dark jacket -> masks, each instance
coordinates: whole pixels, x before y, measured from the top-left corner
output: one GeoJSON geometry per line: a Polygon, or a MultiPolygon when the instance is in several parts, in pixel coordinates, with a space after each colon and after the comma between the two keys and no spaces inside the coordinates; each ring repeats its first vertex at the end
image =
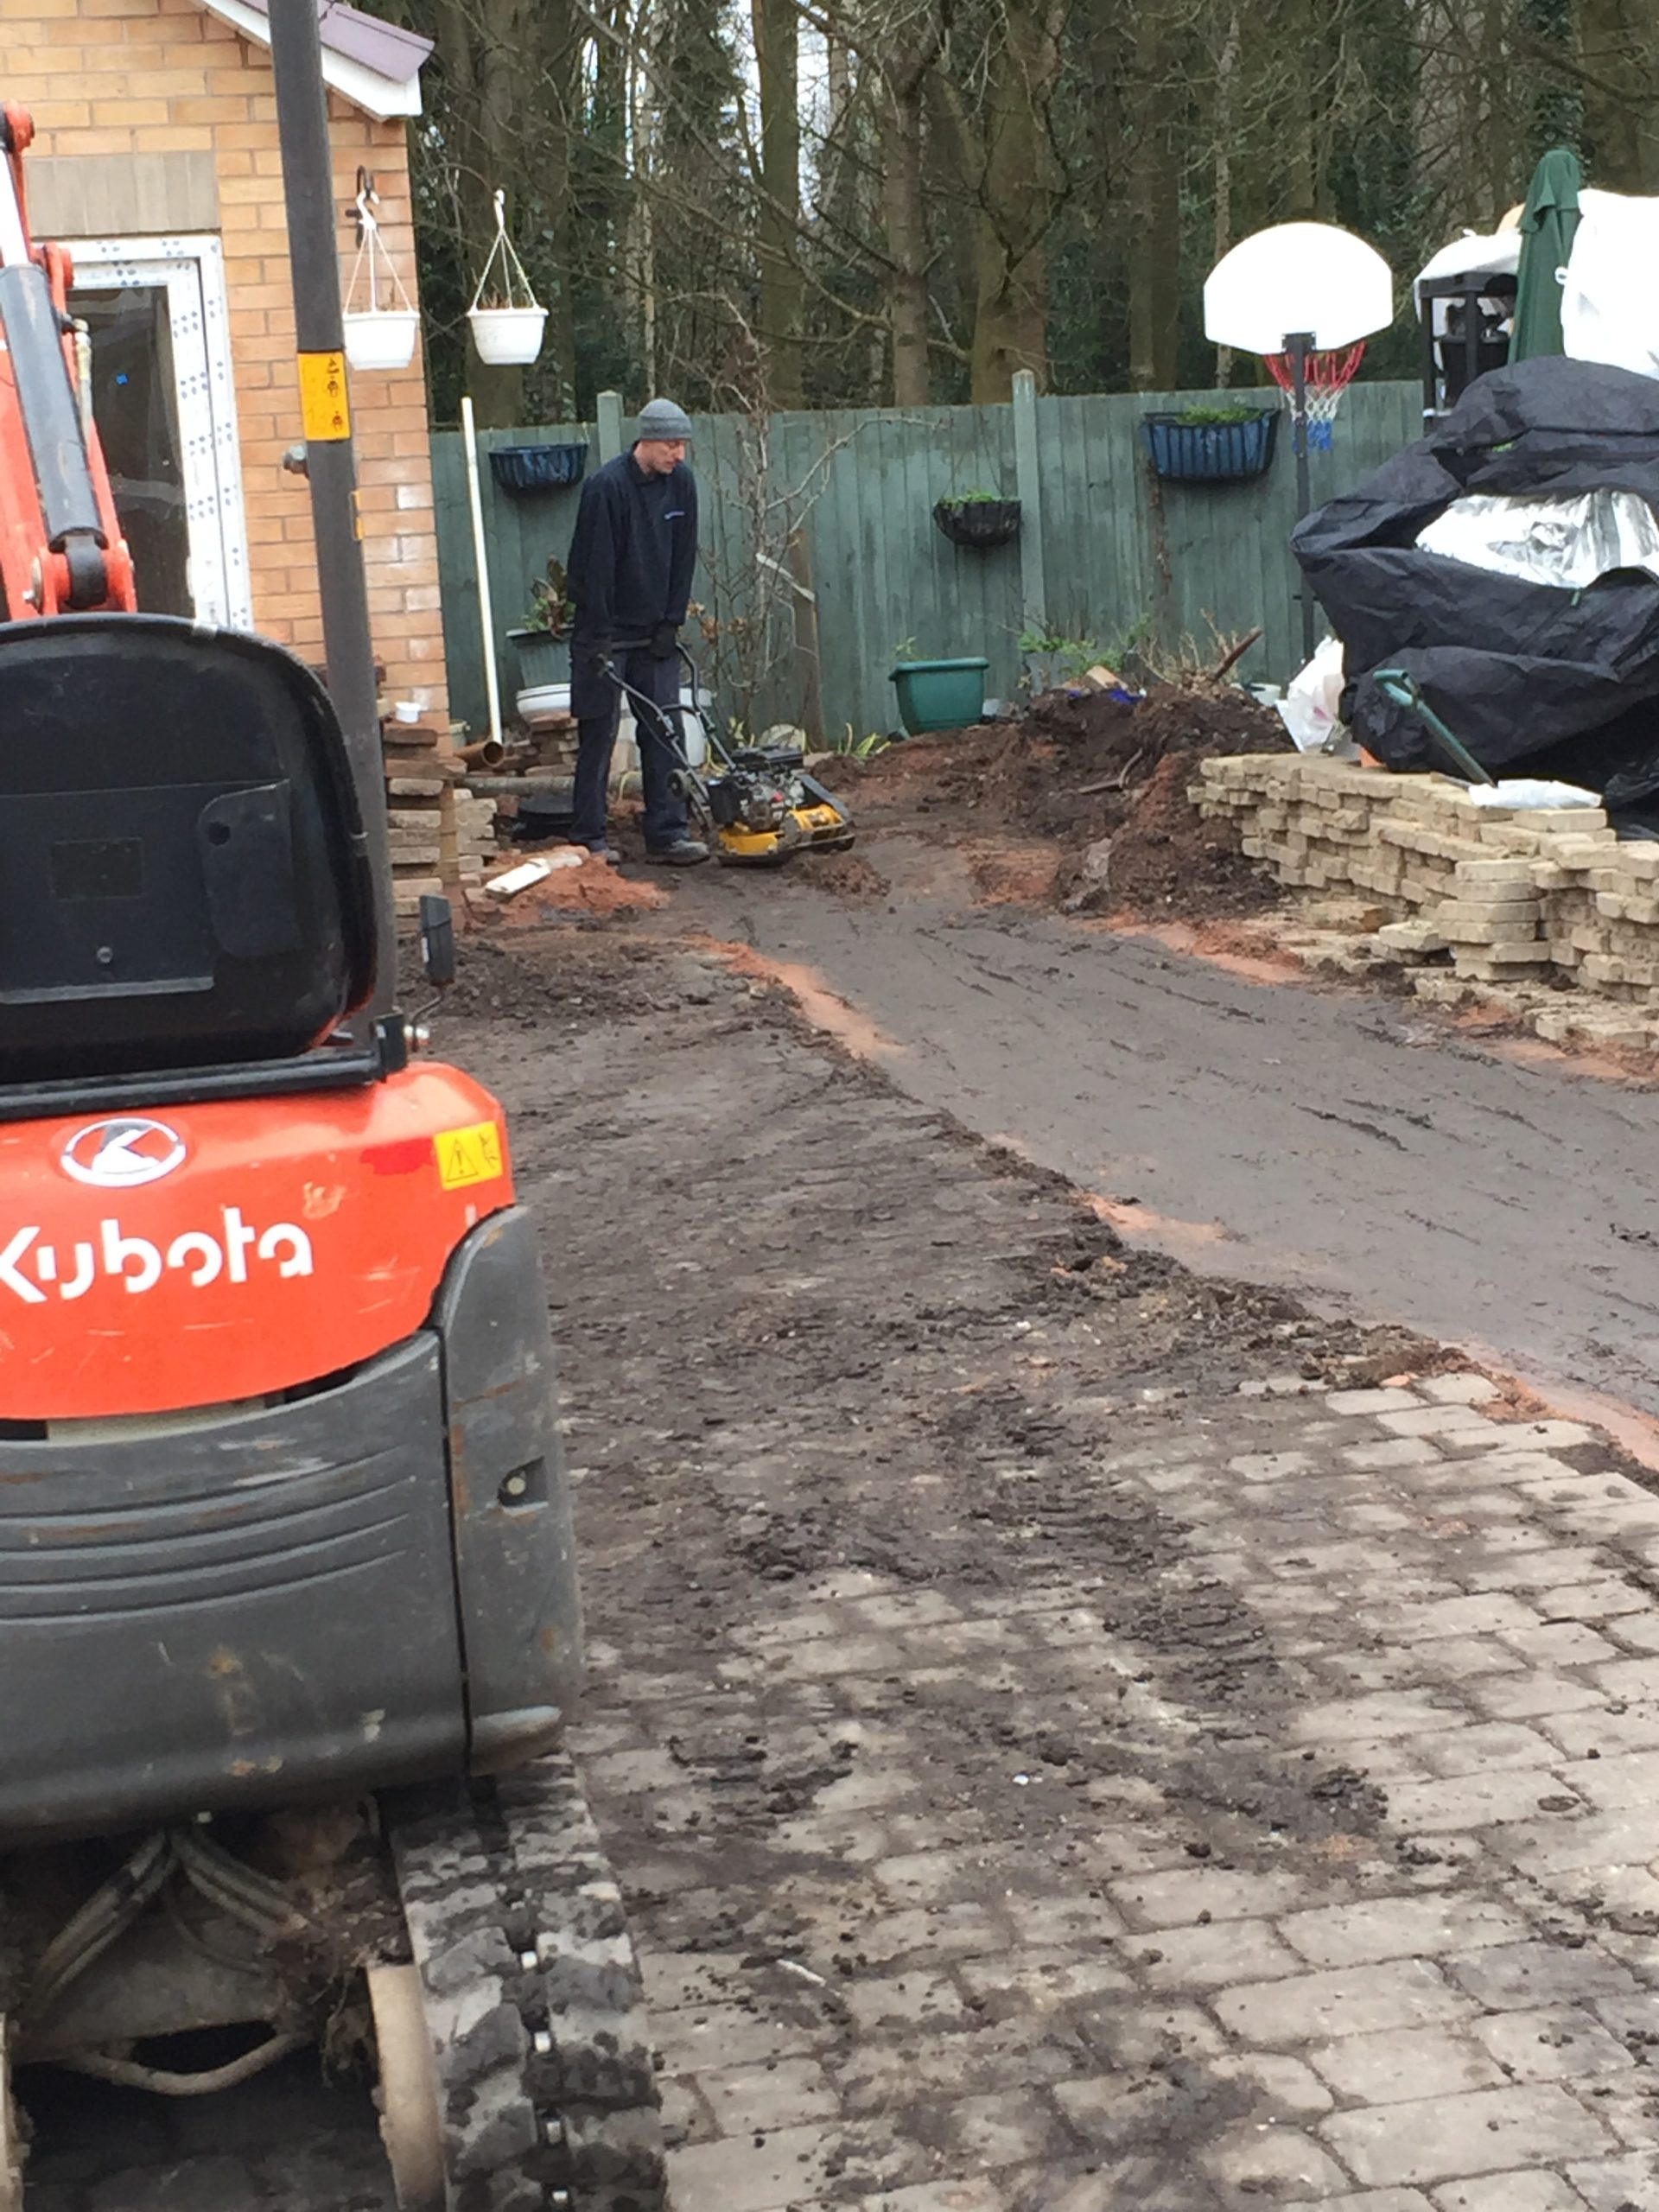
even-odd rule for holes
{"type": "Polygon", "coordinates": [[[630,452],[602,466],[584,485],[568,563],[568,582],[575,609],[572,639],[577,645],[643,639],[664,621],[679,627],[686,618],[697,545],[697,494],[692,470],[682,462],[665,478],[640,471],[630,452]]]}

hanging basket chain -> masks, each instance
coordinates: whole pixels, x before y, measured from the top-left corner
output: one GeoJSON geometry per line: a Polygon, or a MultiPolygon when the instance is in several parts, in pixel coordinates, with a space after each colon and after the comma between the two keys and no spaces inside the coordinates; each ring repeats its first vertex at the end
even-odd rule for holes
{"type": "Polygon", "coordinates": [[[480,313],[497,260],[500,260],[505,297],[501,304],[508,308],[538,309],[540,305],[507,232],[505,218],[505,191],[498,188],[493,195],[496,230],[494,240],[478,283],[468,313],[480,313]],[[514,297],[515,283],[523,299],[514,297]]]}
{"type": "Polygon", "coordinates": [[[359,167],[354,207],[359,243],[347,287],[345,312],[381,314],[381,287],[384,281],[390,298],[395,297],[397,305],[384,311],[411,313],[416,312],[394,264],[381,238],[379,224],[373,211],[380,202],[373,177],[359,167]],[[367,310],[359,306],[359,285],[366,281],[367,310]]]}

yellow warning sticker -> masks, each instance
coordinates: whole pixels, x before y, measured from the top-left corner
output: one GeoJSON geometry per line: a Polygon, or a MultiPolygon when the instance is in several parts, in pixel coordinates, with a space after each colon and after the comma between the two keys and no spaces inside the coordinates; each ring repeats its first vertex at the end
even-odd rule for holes
{"type": "Polygon", "coordinates": [[[447,1189],[456,1189],[500,1179],[505,1173],[501,1132],[498,1124],[488,1122],[437,1134],[434,1139],[442,1185],[447,1189]]]}
{"type": "Polygon", "coordinates": [[[343,441],[351,435],[350,407],[344,354],[337,352],[300,353],[296,357],[302,403],[303,431],[307,442],[343,441]]]}

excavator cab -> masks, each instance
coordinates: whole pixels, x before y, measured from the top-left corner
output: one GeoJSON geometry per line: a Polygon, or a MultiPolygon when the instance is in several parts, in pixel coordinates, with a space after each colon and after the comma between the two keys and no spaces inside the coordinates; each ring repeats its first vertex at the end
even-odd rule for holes
{"type": "MultiPolygon", "coordinates": [[[[365,779],[322,686],[291,654],[265,640],[136,611],[92,427],[77,411],[60,325],[67,270],[48,248],[21,264],[0,226],[0,570],[15,620],[0,625],[0,2212],[21,2212],[27,2144],[11,2072],[43,2062],[161,2095],[200,2096],[321,2041],[355,2045],[372,2079],[404,2212],[534,2204],[579,2212],[661,2212],[665,2198],[653,2069],[622,1909],[562,1742],[582,1663],[580,1611],[540,1263],[497,1101],[462,1071],[428,1058],[376,980],[387,953],[365,779]],[[180,2069],[178,2037],[229,2034],[219,2057],[180,2069]],[[16,426],[55,429],[43,471],[16,426]]],[[[18,182],[28,119],[0,108],[0,187],[18,182]]]]}

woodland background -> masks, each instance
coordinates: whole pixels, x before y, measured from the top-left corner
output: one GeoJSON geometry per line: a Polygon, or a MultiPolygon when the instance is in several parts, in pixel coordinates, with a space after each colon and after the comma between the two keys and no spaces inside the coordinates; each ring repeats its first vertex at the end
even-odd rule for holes
{"type": "MultiPolygon", "coordinates": [[[[1577,146],[1592,183],[1659,194],[1659,8],[1653,0],[378,0],[380,10],[436,39],[414,149],[435,419],[453,422],[465,378],[487,424],[588,419],[596,391],[669,392],[695,412],[1005,400],[1017,369],[1058,393],[1257,383],[1259,365],[1230,361],[1203,340],[1198,292],[1218,253],[1263,224],[1306,217],[1344,223],[1382,251],[1404,289],[1430,252],[1464,227],[1491,230],[1549,145],[1577,146]],[[531,371],[485,371],[466,359],[464,314],[493,230],[490,194],[506,188],[516,241],[550,316],[547,350],[531,371]]],[[[1406,319],[1370,348],[1368,377],[1415,373],[1414,333],[1406,319]]]]}

